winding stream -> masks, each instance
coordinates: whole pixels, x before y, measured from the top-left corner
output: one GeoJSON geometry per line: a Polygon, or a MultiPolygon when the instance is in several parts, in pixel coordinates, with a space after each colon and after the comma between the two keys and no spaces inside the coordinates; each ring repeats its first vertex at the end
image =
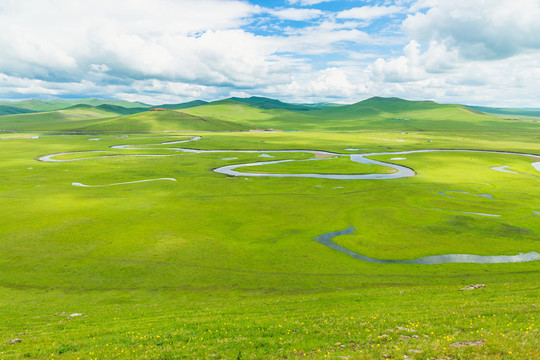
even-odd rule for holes
{"type": "Polygon", "coordinates": [[[73,186],[84,187],[103,187],[119,185],[129,184],[146,182],[159,181],[178,181],[174,178],[159,178],[155,179],[149,179],[133,181],[116,183],[109,184],[95,185],[89,185],[76,182],[72,183],[73,186]]]}
{"type": "Polygon", "coordinates": [[[464,254],[451,254],[430,256],[407,260],[386,260],[373,258],[358,254],[348,249],[337,244],[332,240],[339,235],[350,235],[357,229],[351,226],[344,230],[329,232],[313,238],[313,240],[333,249],[346,254],[356,259],[368,262],[382,264],[414,264],[431,265],[447,263],[470,263],[483,264],[510,263],[527,262],[540,260],[540,254],[535,252],[523,253],[516,255],[501,255],[487,256],[464,254]]]}
{"type": "Polygon", "coordinates": [[[464,191],[454,190],[442,190],[444,191],[439,191],[439,194],[446,197],[454,198],[455,197],[447,194],[446,193],[450,192],[461,193],[470,195],[478,197],[483,197],[491,200],[495,200],[494,199],[492,195],[487,193],[481,194],[476,194],[464,191]]]}
{"type": "MultiPolygon", "coordinates": [[[[360,154],[343,154],[333,152],[314,150],[203,150],[187,148],[169,147],[151,147],[157,144],[143,144],[141,145],[114,145],[109,148],[114,149],[149,150],[168,150],[189,153],[253,153],[265,155],[269,153],[307,153],[331,156],[348,156],[351,161],[368,165],[377,165],[396,170],[392,173],[376,174],[294,174],[254,173],[238,171],[239,168],[274,164],[297,161],[315,161],[324,159],[316,158],[300,160],[290,159],[283,160],[263,161],[225,166],[213,169],[214,172],[231,176],[254,177],[276,177],[283,178],[287,177],[347,180],[381,180],[396,179],[415,176],[416,174],[413,169],[400,165],[367,158],[372,156],[399,155],[434,152],[468,152],[491,153],[532,157],[539,157],[535,154],[484,150],[446,149],[430,149],[395,152],[380,152],[360,154]]],[[[76,161],[114,156],[174,156],[172,155],[106,155],[75,159],[55,159],[56,156],[70,154],[108,152],[106,151],[80,151],[78,152],[65,152],[41,156],[36,160],[47,162],[57,162],[76,161]]],[[[156,145],[171,145],[192,142],[203,138],[199,136],[194,136],[189,139],[163,142],[156,145]]]]}
{"type": "Polygon", "coordinates": [[[514,174],[518,174],[517,172],[510,170],[506,169],[510,167],[509,165],[502,165],[504,166],[492,167],[491,168],[491,169],[497,171],[501,172],[514,174]]]}
{"type": "MultiPolygon", "coordinates": [[[[362,154],[343,154],[325,151],[311,150],[204,150],[186,148],[168,147],[155,147],[157,144],[144,144],[140,145],[115,145],[109,148],[114,149],[151,150],[168,150],[187,153],[253,153],[265,155],[269,153],[310,153],[315,155],[338,156],[348,156],[351,161],[363,164],[382,166],[396,170],[392,173],[381,174],[282,174],[241,172],[235,169],[246,167],[251,167],[297,161],[313,161],[320,160],[325,157],[299,160],[292,159],[254,162],[241,164],[223,166],[212,170],[218,173],[230,176],[255,177],[272,177],[283,178],[287,177],[331,179],[342,180],[383,180],[396,179],[415,176],[415,171],[407,167],[391,163],[371,159],[367,157],[388,155],[392,156],[418,153],[441,152],[473,152],[502,154],[537,158],[539,155],[533,154],[484,150],[445,149],[433,149],[392,152],[378,152],[362,154]]],[[[505,255],[484,256],[465,254],[453,254],[429,256],[410,260],[388,260],[372,258],[358,254],[333,242],[333,238],[340,235],[350,235],[356,230],[352,226],[347,229],[326,233],[314,238],[317,242],[362,261],[383,264],[424,264],[461,263],[473,263],[482,264],[528,262],[540,260],[540,254],[535,252],[523,253],[511,256],[505,255]]],[[[66,152],[40,156],[37,160],[47,162],[60,162],[77,161],[107,157],[128,156],[153,156],[158,157],[175,155],[105,155],[73,159],[55,159],[56,156],[71,154],[90,153],[106,153],[110,151],[80,151],[76,152],[66,152]]],[[[86,185],[79,183],[73,183],[74,186],[95,187],[118,185],[149,181],[165,180],[176,181],[172,178],[159,178],[104,185],[86,185]]],[[[201,140],[201,136],[195,136],[187,140],[183,140],[163,142],[157,145],[171,145],[191,142],[201,140]]],[[[463,212],[462,213],[496,217],[501,215],[463,212]]],[[[489,198],[493,198],[488,194],[470,194],[489,198]]],[[[540,162],[532,164],[540,172],[540,162]]],[[[440,195],[449,196],[441,190],[440,195]]],[[[401,160],[405,158],[393,158],[393,160],[401,160]]]]}

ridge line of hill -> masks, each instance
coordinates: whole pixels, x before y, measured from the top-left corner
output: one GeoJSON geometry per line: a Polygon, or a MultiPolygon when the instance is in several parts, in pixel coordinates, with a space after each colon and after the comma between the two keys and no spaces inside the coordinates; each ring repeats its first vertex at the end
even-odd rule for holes
{"type": "Polygon", "coordinates": [[[219,124],[209,119],[204,118],[199,116],[175,110],[172,110],[179,113],[181,114],[188,115],[189,115],[199,119],[203,121],[205,121],[217,126],[225,126],[241,131],[242,129],[238,127],[235,127],[231,125],[227,125],[229,124],[233,124],[239,126],[246,126],[244,125],[239,123],[235,123],[228,121],[224,120],[220,120],[226,124],[219,124]]]}
{"type": "Polygon", "coordinates": [[[125,107],[113,104],[75,104],[63,109],[38,112],[23,109],[21,113],[0,115],[0,128],[20,130],[80,130],[169,131],[193,130],[222,131],[226,129],[238,131],[254,129],[315,130],[339,131],[364,130],[372,129],[409,131],[466,129],[475,130],[489,129],[506,130],[538,130],[540,115],[536,117],[534,111],[529,111],[526,116],[518,116],[514,119],[508,119],[508,114],[489,114],[473,107],[457,104],[441,104],[431,101],[410,101],[397,98],[374,97],[349,105],[328,106],[321,108],[314,107],[309,110],[276,100],[259,97],[249,98],[229,98],[208,103],[201,101],[188,102],[185,108],[180,104],[168,104],[169,108],[153,107],[125,107]]]}

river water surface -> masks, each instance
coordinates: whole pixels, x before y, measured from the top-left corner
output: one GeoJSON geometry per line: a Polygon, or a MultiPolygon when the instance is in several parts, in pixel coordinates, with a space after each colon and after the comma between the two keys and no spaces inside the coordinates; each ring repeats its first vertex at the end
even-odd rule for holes
{"type": "Polygon", "coordinates": [[[316,237],[313,240],[331,248],[346,254],[356,259],[372,263],[387,264],[414,264],[431,265],[447,263],[469,263],[484,264],[507,263],[514,263],[535,261],[540,260],[540,254],[535,252],[524,253],[520,253],[516,255],[491,255],[487,256],[464,254],[450,254],[429,256],[408,260],[389,260],[373,258],[358,254],[348,249],[337,244],[332,240],[339,235],[350,235],[357,229],[351,226],[344,230],[329,232],[316,237]]]}

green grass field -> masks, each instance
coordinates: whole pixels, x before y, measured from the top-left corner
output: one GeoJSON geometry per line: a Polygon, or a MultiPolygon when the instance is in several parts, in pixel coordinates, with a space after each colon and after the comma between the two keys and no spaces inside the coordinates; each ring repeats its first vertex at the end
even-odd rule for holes
{"type": "MultiPolygon", "coordinates": [[[[408,259],[441,254],[511,255],[540,251],[540,172],[530,164],[540,161],[540,129],[536,123],[460,115],[454,129],[425,131],[386,128],[386,120],[359,120],[354,131],[334,129],[330,123],[342,120],[318,115],[321,129],[293,132],[246,132],[233,129],[280,127],[262,114],[287,110],[257,108],[242,104],[220,110],[226,103],[183,109],[179,112],[159,111],[104,118],[68,119],[64,130],[58,118],[41,118],[42,131],[0,133],[0,359],[284,359],[288,358],[341,359],[538,359],[539,262],[496,264],[451,263],[435,265],[379,264],[363,262],[313,241],[316,236],[354,226],[357,232],[335,238],[335,242],[357,253],[380,259],[408,259]],[[535,158],[503,154],[440,152],[373,157],[415,169],[417,176],[392,180],[338,180],[307,178],[229,177],[211,170],[226,165],[285,159],[306,160],[315,156],[300,150],[321,150],[342,154],[414,150],[418,149],[483,149],[538,154],[535,158]],[[233,150],[284,150],[299,150],[295,153],[270,153],[274,158],[261,158],[259,153],[240,153],[233,150]],[[96,187],[78,187],[71,184],[102,185],[171,177],[177,181],[158,181],[96,187]],[[190,153],[170,148],[232,150],[219,153],[190,153]],[[54,159],[79,161],[47,162],[35,160],[44,155],[68,152],[54,159]],[[187,143],[158,145],[163,142],[188,139],[197,134],[203,139],[187,143]],[[457,342],[485,340],[481,346],[451,346],[457,342]],[[138,145],[147,149],[112,149],[112,145],[138,145]],[[460,292],[468,284],[486,284],[485,288],[460,292]],[[478,131],[460,131],[458,125],[465,123],[478,131]],[[516,173],[506,173],[491,169],[502,166],[516,173]],[[169,132],[173,126],[184,126],[183,131],[169,132]],[[500,215],[496,217],[475,215],[471,212],[500,215]]],[[[274,173],[384,173],[389,168],[353,163],[345,156],[324,159],[240,168],[240,170],[274,173]]],[[[0,116],[1,129],[10,129],[31,114],[0,116]]],[[[299,123],[314,113],[328,110],[303,110],[294,121],[299,123]]],[[[443,125],[443,110],[429,103],[425,111],[436,111],[443,125]]],[[[451,108],[449,124],[461,109],[451,108]]]]}

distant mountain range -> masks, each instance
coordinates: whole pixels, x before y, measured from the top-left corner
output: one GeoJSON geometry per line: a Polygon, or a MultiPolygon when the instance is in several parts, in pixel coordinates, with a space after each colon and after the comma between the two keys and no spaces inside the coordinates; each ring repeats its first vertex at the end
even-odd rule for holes
{"type": "Polygon", "coordinates": [[[179,131],[188,130],[231,131],[256,129],[311,130],[352,131],[363,130],[404,130],[499,129],[539,129],[540,109],[510,109],[468,106],[452,104],[441,104],[431,101],[410,101],[397,98],[375,97],[349,105],[329,103],[309,104],[286,103],[279,100],[256,96],[247,98],[236,97],[210,102],[199,100],[176,104],[166,104],[154,106],[142,103],[119,100],[87,99],[67,100],[59,99],[46,101],[28,100],[17,102],[0,102],[0,129],[31,130],[123,131],[179,131]]]}
{"type": "MultiPolygon", "coordinates": [[[[46,101],[33,99],[15,102],[0,101],[0,115],[34,112],[41,112],[59,110],[68,108],[79,105],[88,105],[96,107],[106,105],[117,106],[127,108],[138,108],[142,109],[155,108],[161,108],[173,110],[177,110],[187,108],[223,101],[221,100],[210,102],[199,100],[175,104],[150,105],[139,102],[130,102],[122,100],[109,100],[92,98],[86,99],[72,99],[68,100],[62,99],[48,100],[46,101]]],[[[330,103],[302,104],[285,103],[279,100],[262,97],[253,96],[248,98],[233,97],[225,100],[235,101],[259,107],[265,109],[283,109],[291,111],[304,111],[317,110],[341,105],[330,103]]]]}
{"type": "MultiPolygon", "coordinates": [[[[263,97],[254,96],[246,98],[235,97],[211,102],[200,100],[174,104],[151,105],[139,102],[131,102],[123,100],[111,100],[94,98],[78,99],[69,99],[39,100],[34,99],[15,102],[0,101],[0,115],[6,115],[23,113],[53,111],[64,109],[80,105],[87,105],[96,107],[111,106],[109,110],[116,106],[116,110],[123,111],[119,108],[134,109],[140,112],[153,108],[161,108],[175,110],[188,108],[227,101],[232,101],[250,105],[265,109],[280,109],[299,112],[319,110],[351,107],[362,108],[376,104],[375,107],[387,106],[393,109],[405,106],[410,109],[413,104],[417,107],[434,106],[441,105],[431,101],[409,101],[398,98],[373,97],[354,104],[346,105],[331,103],[300,104],[283,102],[279,100],[263,97]]],[[[521,108],[500,108],[476,106],[467,106],[472,109],[491,114],[532,116],[540,117],[540,109],[521,108]]]]}
{"type": "Polygon", "coordinates": [[[496,108],[490,107],[472,106],[468,106],[471,108],[483,112],[508,117],[521,117],[540,118],[540,109],[528,108],[496,108]]]}
{"type": "Polygon", "coordinates": [[[49,100],[45,101],[32,99],[33,100],[27,100],[16,102],[0,102],[0,106],[9,106],[30,111],[38,112],[59,110],[71,107],[77,105],[84,105],[99,106],[104,104],[125,107],[125,108],[142,107],[148,108],[150,105],[137,102],[132,102],[121,100],[108,100],[93,98],[88,98],[86,99],[72,99],[68,100],[62,99],[49,100]]]}

